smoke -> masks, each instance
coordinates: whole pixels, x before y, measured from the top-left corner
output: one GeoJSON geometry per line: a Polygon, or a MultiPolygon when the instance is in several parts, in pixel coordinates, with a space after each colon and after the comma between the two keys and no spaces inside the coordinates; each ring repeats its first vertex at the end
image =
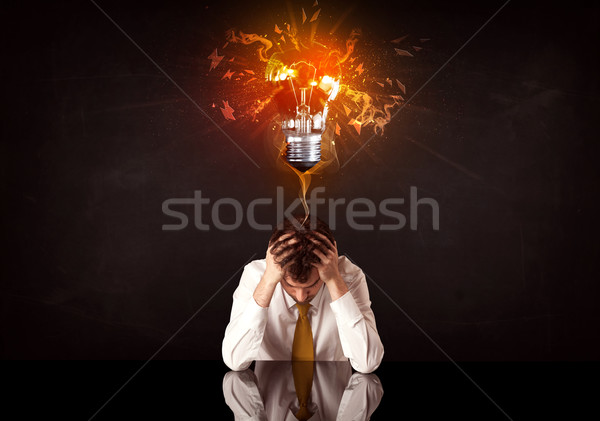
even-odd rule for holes
{"type": "Polygon", "coordinates": [[[384,97],[376,102],[368,93],[352,89],[345,85],[344,96],[354,103],[359,111],[359,113],[354,119],[363,126],[374,123],[374,134],[383,134],[384,128],[391,120],[391,109],[400,103],[398,96],[393,95],[385,96],[378,96],[379,98],[384,97]]]}
{"type": "Polygon", "coordinates": [[[259,42],[264,45],[257,50],[261,61],[266,62],[269,60],[265,53],[273,47],[273,43],[269,40],[256,34],[247,34],[239,30],[239,35],[235,35],[235,30],[231,29],[227,31],[226,36],[227,41],[233,43],[241,43],[247,45],[257,42],[259,42]]]}
{"type": "Polygon", "coordinates": [[[340,51],[335,50],[329,55],[337,55],[337,63],[339,64],[343,63],[351,56],[354,51],[355,46],[361,33],[360,29],[353,29],[350,34],[349,38],[346,41],[346,53],[342,56],[340,51]]]}

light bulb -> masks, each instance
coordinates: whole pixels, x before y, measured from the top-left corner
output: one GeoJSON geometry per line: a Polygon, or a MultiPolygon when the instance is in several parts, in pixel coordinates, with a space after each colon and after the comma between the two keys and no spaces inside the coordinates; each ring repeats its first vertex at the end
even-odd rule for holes
{"type": "Polygon", "coordinates": [[[281,123],[281,128],[285,138],[286,146],[284,155],[287,162],[299,171],[304,172],[315,166],[321,159],[321,147],[322,135],[326,127],[327,117],[331,102],[337,95],[340,83],[339,66],[331,67],[320,66],[322,62],[314,58],[318,56],[318,51],[310,50],[301,52],[295,48],[287,51],[275,53],[271,56],[266,69],[266,80],[275,85],[273,97],[279,111],[281,123]]]}

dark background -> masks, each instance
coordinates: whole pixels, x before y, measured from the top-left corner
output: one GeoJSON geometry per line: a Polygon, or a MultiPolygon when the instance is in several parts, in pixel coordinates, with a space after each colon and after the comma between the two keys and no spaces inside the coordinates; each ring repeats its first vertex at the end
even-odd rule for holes
{"type": "MultiPolygon", "coordinates": [[[[242,121],[222,126],[260,166],[258,170],[92,3],[84,1],[22,6],[4,5],[4,98],[2,136],[3,233],[0,355],[6,359],[148,359],[231,277],[235,276],[155,358],[220,360],[220,348],[241,266],[254,254],[263,259],[269,232],[251,230],[246,221],[236,231],[161,230],[161,225],[176,222],[162,214],[161,202],[172,197],[192,197],[195,189],[212,200],[232,196],[245,206],[256,197],[274,197],[276,186],[285,186],[287,204],[297,196],[298,180],[272,169],[259,136],[249,136],[242,121]]],[[[598,54],[598,7],[530,1],[511,1],[389,124],[383,137],[377,137],[339,172],[313,180],[313,187],[326,185],[326,197],[351,199],[364,196],[377,203],[388,197],[408,198],[410,185],[440,204],[440,231],[433,230],[425,208],[417,230],[358,232],[348,227],[340,209],[335,233],[341,254],[347,254],[455,360],[597,360],[600,351],[596,262],[598,255],[596,189],[597,178],[598,54]]],[[[224,31],[232,26],[249,31],[261,25],[269,30],[286,9],[264,2],[144,2],[136,5],[102,0],[98,4],[203,108],[223,124],[222,115],[209,108],[215,97],[207,81],[208,55],[224,43],[224,31]]],[[[356,3],[343,27],[362,26],[364,39],[388,41],[406,34],[430,40],[404,71],[408,98],[501,6],[502,2],[455,2],[405,1],[356,3]]],[[[372,305],[386,351],[384,361],[445,361],[446,357],[371,283],[372,305]]],[[[260,223],[275,224],[274,207],[257,208],[260,223]]],[[[339,16],[348,6],[322,1],[323,13],[339,16]]],[[[338,151],[343,164],[359,147],[349,142],[338,151]]],[[[394,222],[378,213],[374,224],[394,222]]]]}

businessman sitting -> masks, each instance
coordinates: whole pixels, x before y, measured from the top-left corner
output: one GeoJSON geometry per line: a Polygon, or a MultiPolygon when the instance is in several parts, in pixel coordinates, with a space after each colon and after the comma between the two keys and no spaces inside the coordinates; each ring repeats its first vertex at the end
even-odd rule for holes
{"type": "Polygon", "coordinates": [[[338,256],[337,244],[328,225],[319,219],[311,224],[302,216],[293,220],[285,220],[277,226],[270,239],[265,259],[255,260],[245,266],[239,285],[234,293],[230,321],[226,329],[222,347],[223,360],[230,369],[237,371],[247,369],[254,360],[339,361],[348,359],[355,370],[362,373],[369,373],[375,370],[380,364],[384,351],[377,329],[364,273],[344,256],[338,256]]]}

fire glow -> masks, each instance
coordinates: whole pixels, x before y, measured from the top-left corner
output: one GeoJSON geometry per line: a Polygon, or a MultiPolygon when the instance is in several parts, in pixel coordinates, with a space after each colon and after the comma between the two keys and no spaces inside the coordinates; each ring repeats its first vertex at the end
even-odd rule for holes
{"type": "MultiPolygon", "coordinates": [[[[265,141],[273,148],[276,167],[289,169],[298,175],[301,187],[300,196],[304,204],[312,174],[321,174],[326,170],[333,173],[340,167],[335,146],[344,149],[362,144],[361,137],[371,126],[375,134],[383,134],[384,128],[390,121],[392,110],[403,103],[407,87],[396,77],[375,77],[370,74],[380,74],[382,69],[369,66],[367,58],[354,53],[361,31],[354,29],[342,44],[332,36],[343,20],[343,16],[325,36],[316,30],[322,18],[320,5],[315,1],[312,13],[302,9],[302,25],[296,25],[296,19],[290,10],[290,23],[275,24],[271,37],[230,29],[226,35],[227,41],[219,53],[217,48],[208,58],[211,62],[209,72],[221,72],[221,79],[242,84],[241,88],[231,92],[221,99],[225,107],[219,107],[224,120],[237,120],[241,117],[258,125],[266,135],[265,141]],[[258,45],[258,49],[235,50],[237,55],[228,56],[223,51],[233,44],[258,45]],[[260,73],[265,74],[263,79],[256,76],[260,73]],[[341,138],[336,145],[335,137],[341,138]]],[[[415,55],[400,46],[409,42],[406,35],[390,41],[395,62],[386,64],[383,70],[390,72],[415,55]]],[[[422,46],[411,46],[414,53],[423,50],[422,46]]],[[[420,44],[429,41],[421,37],[420,44]]],[[[373,51],[367,50],[367,54],[376,55],[373,51]]]]}

